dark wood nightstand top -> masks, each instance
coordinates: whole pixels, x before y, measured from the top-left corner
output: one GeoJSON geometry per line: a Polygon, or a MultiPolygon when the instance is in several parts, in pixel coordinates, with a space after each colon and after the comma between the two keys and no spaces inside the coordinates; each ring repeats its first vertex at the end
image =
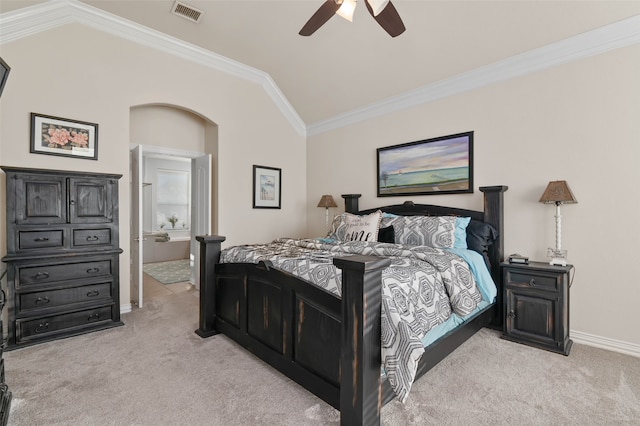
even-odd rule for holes
{"type": "Polygon", "coordinates": [[[551,265],[547,262],[531,261],[527,264],[514,263],[504,262],[500,265],[503,267],[518,268],[529,270],[551,271],[560,272],[569,272],[574,266],[570,264],[566,266],[551,265]]]}

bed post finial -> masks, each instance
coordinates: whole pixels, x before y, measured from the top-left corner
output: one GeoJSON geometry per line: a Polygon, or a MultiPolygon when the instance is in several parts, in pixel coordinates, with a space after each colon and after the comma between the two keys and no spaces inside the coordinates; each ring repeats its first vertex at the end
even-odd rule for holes
{"type": "Polygon", "coordinates": [[[349,213],[357,213],[359,210],[359,200],[358,200],[361,196],[361,194],[341,194],[342,198],[344,198],[345,202],[345,211],[349,213]]]}

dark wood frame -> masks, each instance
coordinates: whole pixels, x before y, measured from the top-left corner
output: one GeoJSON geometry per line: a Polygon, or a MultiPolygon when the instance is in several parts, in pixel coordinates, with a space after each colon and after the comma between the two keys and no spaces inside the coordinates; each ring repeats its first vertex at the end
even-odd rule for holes
{"type": "Polygon", "coordinates": [[[82,121],[52,116],[35,113],[31,113],[31,134],[30,153],[70,157],[79,159],[98,160],[98,124],[82,121]],[[56,148],[42,147],[42,128],[37,125],[38,119],[49,120],[55,120],[65,123],[56,125],[63,126],[80,128],[87,131],[89,139],[88,143],[88,147],[93,146],[93,150],[92,155],[82,155],[66,149],[60,148],[56,148]],[[93,133],[93,140],[91,140],[91,130],[93,133]]]}
{"type": "MultiPolygon", "coordinates": [[[[376,149],[377,161],[377,197],[407,195],[405,196],[426,195],[435,195],[461,193],[473,193],[474,189],[473,172],[473,159],[474,131],[467,132],[449,135],[391,146],[376,149]],[[391,151],[401,151],[423,145],[426,147],[430,144],[451,142],[456,139],[468,138],[468,184],[467,188],[461,189],[456,189],[452,187],[447,187],[445,182],[439,186],[425,183],[419,188],[407,188],[403,190],[383,191],[382,182],[383,178],[382,173],[381,155],[386,152],[391,151]]],[[[415,152],[407,154],[407,159],[411,161],[415,160],[416,156],[415,152]]]]}
{"type": "Polygon", "coordinates": [[[282,181],[282,172],[280,168],[269,167],[265,166],[255,165],[253,167],[253,208],[272,209],[281,209],[282,181]],[[275,171],[277,172],[277,181],[276,185],[277,193],[277,205],[259,205],[256,201],[257,192],[260,184],[257,181],[258,173],[258,169],[263,169],[275,171]]]}
{"type": "MultiPolygon", "coordinates": [[[[275,268],[268,261],[257,264],[219,263],[221,244],[226,238],[219,236],[197,236],[200,246],[200,311],[198,335],[205,337],[223,333],[340,411],[342,425],[376,425],[380,423],[380,412],[383,405],[395,397],[388,383],[380,376],[381,356],[380,312],[381,308],[381,271],[390,263],[389,259],[367,256],[353,256],[334,259],[334,264],[341,269],[343,290],[341,299],[323,289],[275,268]]],[[[378,208],[383,211],[401,215],[453,215],[468,216],[492,225],[499,233],[498,240],[490,247],[491,274],[498,288],[498,297],[495,303],[427,347],[419,363],[416,379],[424,374],[481,328],[492,325],[497,328],[502,327],[500,263],[503,259],[503,195],[507,186],[480,187],[484,195],[484,211],[408,203],[378,208]]],[[[359,194],[343,195],[347,212],[364,214],[378,209],[359,210],[358,202],[359,194]]]]}
{"type": "Polygon", "coordinates": [[[7,80],[11,69],[7,63],[0,57],[0,96],[1,96],[7,80]]]}

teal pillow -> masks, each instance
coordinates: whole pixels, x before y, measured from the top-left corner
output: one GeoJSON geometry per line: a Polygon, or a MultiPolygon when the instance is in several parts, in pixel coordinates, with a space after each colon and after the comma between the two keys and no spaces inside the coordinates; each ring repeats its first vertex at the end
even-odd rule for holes
{"type": "Polygon", "coordinates": [[[470,222],[471,218],[469,217],[456,217],[456,225],[454,233],[455,237],[454,246],[452,247],[457,248],[466,249],[468,248],[467,243],[467,236],[466,229],[470,222]]]}

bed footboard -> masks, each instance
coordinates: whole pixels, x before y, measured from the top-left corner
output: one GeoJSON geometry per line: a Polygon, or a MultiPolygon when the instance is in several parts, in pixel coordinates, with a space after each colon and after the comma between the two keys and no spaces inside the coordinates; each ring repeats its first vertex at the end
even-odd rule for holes
{"type": "Polygon", "coordinates": [[[383,404],[380,369],[381,363],[381,308],[382,292],[381,271],[390,264],[390,259],[367,256],[350,256],[334,259],[334,264],[342,270],[342,318],[340,367],[341,371],[340,406],[341,418],[341,425],[380,425],[380,411],[383,404]]]}
{"type": "Polygon", "coordinates": [[[367,256],[351,256],[334,259],[334,264],[342,270],[342,299],[336,296],[285,272],[272,268],[270,263],[248,264],[218,264],[223,236],[199,236],[201,261],[200,280],[200,313],[198,335],[204,338],[223,333],[340,411],[342,425],[379,425],[382,400],[380,381],[381,349],[380,345],[381,271],[391,262],[387,259],[367,256]]]}

